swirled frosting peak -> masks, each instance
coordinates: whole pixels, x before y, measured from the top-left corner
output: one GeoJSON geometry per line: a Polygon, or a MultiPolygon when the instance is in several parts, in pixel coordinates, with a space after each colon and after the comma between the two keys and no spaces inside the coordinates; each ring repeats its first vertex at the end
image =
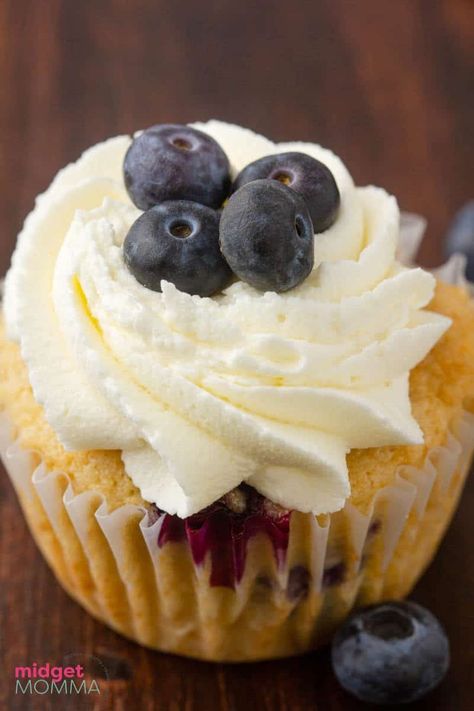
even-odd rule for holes
{"type": "Polygon", "coordinates": [[[410,410],[409,371],[422,360],[447,328],[450,320],[423,309],[433,296],[434,277],[419,268],[405,268],[395,260],[400,216],[395,199],[377,187],[357,188],[339,158],[317,145],[302,143],[275,144],[247,130],[213,121],[196,126],[214,137],[228,154],[234,174],[256,158],[281,151],[303,151],[328,165],[336,180],[342,199],[338,218],[332,227],[315,238],[315,269],[303,283],[288,293],[259,292],[243,282],[236,282],[221,295],[207,299],[179,292],[171,283],[163,282],[160,294],[140,285],[123,264],[122,245],[128,229],[141,213],[129,200],[122,180],[122,161],[131,139],[119,136],[89,149],[78,161],[60,172],[25,222],[6,282],[4,307],[9,336],[19,341],[35,396],[66,449],[121,449],[126,471],[146,499],[168,512],[184,517],[201,510],[243,481],[286,508],[319,514],[339,510],[350,493],[346,459],[349,449],[422,442],[422,433],[410,410]]]}

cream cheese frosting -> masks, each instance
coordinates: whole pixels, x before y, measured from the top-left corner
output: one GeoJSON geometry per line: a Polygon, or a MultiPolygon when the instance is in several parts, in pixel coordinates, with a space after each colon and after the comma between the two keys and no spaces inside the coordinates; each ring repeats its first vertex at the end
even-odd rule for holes
{"type": "Polygon", "coordinates": [[[435,278],[420,268],[406,268],[396,261],[400,213],[395,199],[378,187],[356,187],[341,160],[329,151],[310,143],[276,144],[246,129],[216,121],[193,125],[215,138],[227,153],[234,175],[253,160],[275,152],[303,151],[325,163],[334,174],[341,196],[340,214],[332,227],[315,237],[315,270],[294,290],[282,294],[259,292],[243,282],[236,282],[221,295],[206,299],[180,292],[170,283],[162,282],[162,293],[150,291],[136,281],[122,261],[122,243],[131,225],[141,213],[128,198],[122,179],[122,160],[132,138],[123,135],[95,146],[59,173],[26,220],[5,282],[4,311],[9,337],[19,342],[36,399],[66,449],[120,449],[126,471],[146,499],[169,513],[184,517],[199,511],[243,481],[283,507],[318,514],[340,510],[350,493],[346,455],[351,448],[421,443],[424,437],[410,410],[409,375],[449,326],[449,319],[423,309],[433,297],[435,278]]]}

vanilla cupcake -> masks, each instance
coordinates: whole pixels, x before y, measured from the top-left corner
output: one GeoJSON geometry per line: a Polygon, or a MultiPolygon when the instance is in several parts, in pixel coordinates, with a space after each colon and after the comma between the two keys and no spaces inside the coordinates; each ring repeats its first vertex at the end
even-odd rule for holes
{"type": "Polygon", "coordinates": [[[396,199],[377,187],[356,188],[341,160],[329,151],[309,143],[276,144],[247,130],[215,121],[203,125],[154,127],[132,139],[124,135],[95,146],[59,173],[25,222],[5,283],[0,351],[1,450],[35,540],[64,588],[94,616],[145,646],[204,659],[241,661],[299,654],[322,644],[354,607],[407,594],[433,556],[460,495],[474,444],[474,308],[466,286],[445,283],[426,271],[399,262],[400,217],[396,199]]]}

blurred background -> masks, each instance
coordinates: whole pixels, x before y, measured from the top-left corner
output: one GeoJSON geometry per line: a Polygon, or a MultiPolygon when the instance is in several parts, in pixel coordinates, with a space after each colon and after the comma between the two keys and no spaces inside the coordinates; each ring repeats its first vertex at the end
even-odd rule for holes
{"type": "Polygon", "coordinates": [[[474,3],[470,0],[300,0],[291,3],[274,0],[218,0],[178,2],[152,0],[0,0],[1,39],[0,78],[3,96],[0,109],[0,132],[2,147],[1,193],[13,196],[2,209],[2,238],[12,241],[37,192],[45,188],[55,172],[89,145],[114,134],[131,132],[164,121],[184,122],[215,117],[248,126],[276,140],[302,139],[321,143],[341,155],[358,184],[377,183],[395,194],[404,209],[420,212],[429,218],[431,245],[424,245],[422,256],[431,264],[441,256],[436,246],[453,212],[472,195],[472,168],[474,161],[474,81],[473,77],[474,3]]]}
{"type": "MultiPolygon", "coordinates": [[[[213,117],[245,125],[276,140],[300,139],[321,143],[341,156],[358,184],[378,184],[396,195],[402,208],[427,216],[430,230],[421,250],[421,262],[430,267],[442,260],[442,238],[454,212],[473,195],[474,137],[474,2],[467,0],[219,0],[176,2],[169,0],[0,0],[0,196],[0,268],[5,272],[18,230],[37,193],[45,189],[58,169],[74,159],[88,146],[115,134],[131,132],[159,122],[185,122],[213,117]]],[[[121,709],[140,700],[142,709],[343,709],[364,708],[346,697],[333,681],[325,654],[287,662],[224,669],[145,652],[95,623],[59,590],[28,537],[11,489],[3,477],[0,486],[0,574],[3,670],[11,669],[16,660],[58,661],[73,650],[104,656],[113,672],[107,694],[84,708],[121,709]]],[[[438,558],[414,595],[443,619],[453,640],[453,669],[436,698],[417,708],[452,710],[469,708],[474,690],[471,671],[474,660],[474,619],[466,614],[474,587],[474,555],[472,549],[474,490],[471,486],[438,558]],[[439,588],[439,579],[447,580],[447,588],[439,588]]],[[[23,709],[24,700],[11,699],[7,686],[0,695],[0,708],[23,709]]],[[[43,698],[26,707],[48,709],[50,701],[43,698]]]]}

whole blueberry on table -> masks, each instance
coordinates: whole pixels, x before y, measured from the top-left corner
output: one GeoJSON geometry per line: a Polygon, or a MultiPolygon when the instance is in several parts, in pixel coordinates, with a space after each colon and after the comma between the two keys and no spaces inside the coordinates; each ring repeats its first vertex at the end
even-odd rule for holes
{"type": "Polygon", "coordinates": [[[231,183],[228,158],[218,143],[205,133],[185,125],[173,124],[164,124],[151,127],[134,139],[125,156],[123,168],[125,185],[131,199],[138,208],[146,210],[155,205],[168,200],[190,200],[215,208],[219,207],[228,195],[231,183]]]}
{"type": "Polygon", "coordinates": [[[300,195],[282,183],[272,180],[258,180],[246,184],[232,195],[222,212],[220,227],[220,242],[223,255],[234,272],[239,278],[260,290],[281,292],[293,288],[305,279],[312,270],[314,261],[314,232],[308,209],[304,200],[300,195]]]}
{"type": "Polygon", "coordinates": [[[181,291],[202,296],[210,296],[228,286],[232,279],[232,273],[219,248],[219,213],[208,207],[189,201],[169,201],[154,207],[142,214],[134,223],[127,234],[123,247],[124,260],[130,271],[140,283],[152,290],[161,291],[161,280],[172,282],[181,291]]]}
{"type": "Polygon", "coordinates": [[[332,663],[335,674],[342,686],[361,700],[369,703],[384,704],[408,703],[419,699],[436,686],[444,676],[449,665],[449,645],[445,632],[435,617],[426,609],[412,602],[387,602],[361,611],[350,617],[334,637],[332,648],[332,663]]]}
{"type": "Polygon", "coordinates": [[[474,281],[474,200],[473,199],[457,212],[446,235],[445,251],[448,257],[457,251],[465,255],[467,259],[466,276],[470,281],[474,281]]]}
{"type": "Polygon", "coordinates": [[[264,157],[246,166],[238,175],[233,185],[233,192],[249,182],[259,179],[271,179],[279,181],[288,186],[303,196],[307,204],[313,224],[315,233],[321,233],[330,227],[336,219],[340,202],[340,194],[333,175],[326,165],[306,154],[298,152],[287,152],[264,157]]]}

